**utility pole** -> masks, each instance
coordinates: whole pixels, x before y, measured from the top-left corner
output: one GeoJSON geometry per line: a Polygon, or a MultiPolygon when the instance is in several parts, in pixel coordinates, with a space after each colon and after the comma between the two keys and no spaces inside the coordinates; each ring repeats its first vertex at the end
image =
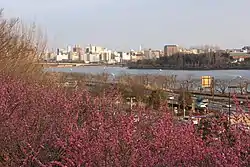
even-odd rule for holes
{"type": "Polygon", "coordinates": [[[186,114],[186,110],[185,97],[185,90],[183,88],[183,109],[184,115],[183,115],[185,118],[186,114]]]}
{"type": "Polygon", "coordinates": [[[186,106],[185,101],[185,84],[183,83],[181,83],[182,99],[183,97],[182,102],[184,115],[183,113],[183,117],[187,116],[186,115],[186,114],[185,111],[186,113],[185,109],[186,111],[185,106],[186,106]]]}
{"type": "Polygon", "coordinates": [[[211,85],[210,87],[211,91],[212,99],[214,102],[214,96],[215,86],[214,77],[212,77],[211,80],[211,85]]]}
{"type": "Polygon", "coordinates": [[[174,115],[174,103],[173,105],[174,101],[174,96],[169,97],[170,101],[171,99],[172,105],[172,112],[174,115]]]}
{"type": "Polygon", "coordinates": [[[230,119],[231,115],[231,89],[229,87],[229,100],[228,98],[229,102],[228,100],[229,105],[229,107],[228,105],[229,110],[228,117],[229,115],[228,119],[229,123],[228,121],[229,126],[231,121],[230,119]]]}
{"type": "Polygon", "coordinates": [[[128,97],[130,98],[126,98],[130,100],[130,109],[132,110],[133,105],[133,103],[134,105],[133,100],[137,99],[134,97],[128,97]]]}

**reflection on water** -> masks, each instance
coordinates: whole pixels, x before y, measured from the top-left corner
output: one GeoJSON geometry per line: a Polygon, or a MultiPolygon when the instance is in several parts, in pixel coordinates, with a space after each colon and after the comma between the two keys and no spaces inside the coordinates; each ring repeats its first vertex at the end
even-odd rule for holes
{"type": "Polygon", "coordinates": [[[89,73],[96,74],[105,72],[116,76],[118,75],[127,74],[135,75],[142,74],[163,75],[177,75],[177,79],[180,80],[192,78],[193,79],[198,79],[202,77],[200,76],[212,76],[216,78],[214,79],[230,79],[234,78],[238,76],[241,76],[246,79],[250,79],[250,70],[222,70],[202,71],[193,71],[173,70],[156,70],[148,69],[150,70],[144,69],[139,69],[141,70],[135,69],[128,69],[125,67],[115,67],[95,66],[87,66],[83,67],[79,67],[61,68],[47,68],[46,71],[55,72],[68,72],[85,73],[89,73]]]}

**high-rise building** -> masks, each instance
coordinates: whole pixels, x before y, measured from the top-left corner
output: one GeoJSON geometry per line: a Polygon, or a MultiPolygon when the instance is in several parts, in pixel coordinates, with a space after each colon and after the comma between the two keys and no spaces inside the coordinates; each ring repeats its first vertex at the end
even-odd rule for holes
{"type": "Polygon", "coordinates": [[[81,49],[80,45],[75,45],[73,48],[73,52],[77,52],[78,53],[82,52],[82,47],[81,49]]]}
{"type": "Polygon", "coordinates": [[[151,55],[152,57],[152,50],[150,49],[146,49],[148,50],[144,50],[144,58],[147,59],[152,59],[151,55]]]}
{"type": "Polygon", "coordinates": [[[98,54],[102,53],[105,49],[104,47],[96,46],[90,44],[87,48],[86,46],[86,51],[84,52],[88,53],[93,54],[98,54]]]}
{"type": "Polygon", "coordinates": [[[67,46],[67,51],[68,53],[72,51],[72,49],[70,45],[67,46]]]}
{"type": "Polygon", "coordinates": [[[59,55],[60,53],[60,49],[58,47],[56,50],[56,55],[59,55]]]}
{"type": "Polygon", "coordinates": [[[165,45],[164,48],[164,56],[170,56],[175,54],[179,52],[178,45],[165,45]]]}

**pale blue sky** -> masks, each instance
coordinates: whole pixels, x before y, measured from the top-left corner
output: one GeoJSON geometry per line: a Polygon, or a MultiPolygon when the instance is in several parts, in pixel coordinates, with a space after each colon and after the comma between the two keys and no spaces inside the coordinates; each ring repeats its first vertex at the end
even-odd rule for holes
{"type": "Polygon", "coordinates": [[[42,29],[46,30],[49,41],[51,47],[64,46],[77,43],[81,45],[92,44],[99,45],[113,49],[138,49],[140,44],[145,48],[163,49],[164,44],[178,44],[187,47],[195,45],[210,44],[215,44],[225,48],[240,47],[244,45],[250,45],[250,18],[250,0],[0,0],[0,7],[5,9],[5,17],[17,16],[20,17],[27,23],[35,21],[42,29]]]}

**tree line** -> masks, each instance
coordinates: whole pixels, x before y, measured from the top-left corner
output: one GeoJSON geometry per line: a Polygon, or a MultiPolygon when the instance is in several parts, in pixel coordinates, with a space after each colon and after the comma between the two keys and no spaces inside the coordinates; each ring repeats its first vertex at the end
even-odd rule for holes
{"type": "Polygon", "coordinates": [[[232,67],[238,65],[236,64],[232,64],[233,59],[230,55],[230,53],[222,51],[218,51],[220,52],[210,52],[198,54],[177,53],[171,56],[165,56],[154,60],[148,59],[143,60],[139,60],[134,64],[130,64],[133,65],[139,66],[164,67],[169,67],[181,69],[182,68],[215,68],[215,69],[232,67]]]}

